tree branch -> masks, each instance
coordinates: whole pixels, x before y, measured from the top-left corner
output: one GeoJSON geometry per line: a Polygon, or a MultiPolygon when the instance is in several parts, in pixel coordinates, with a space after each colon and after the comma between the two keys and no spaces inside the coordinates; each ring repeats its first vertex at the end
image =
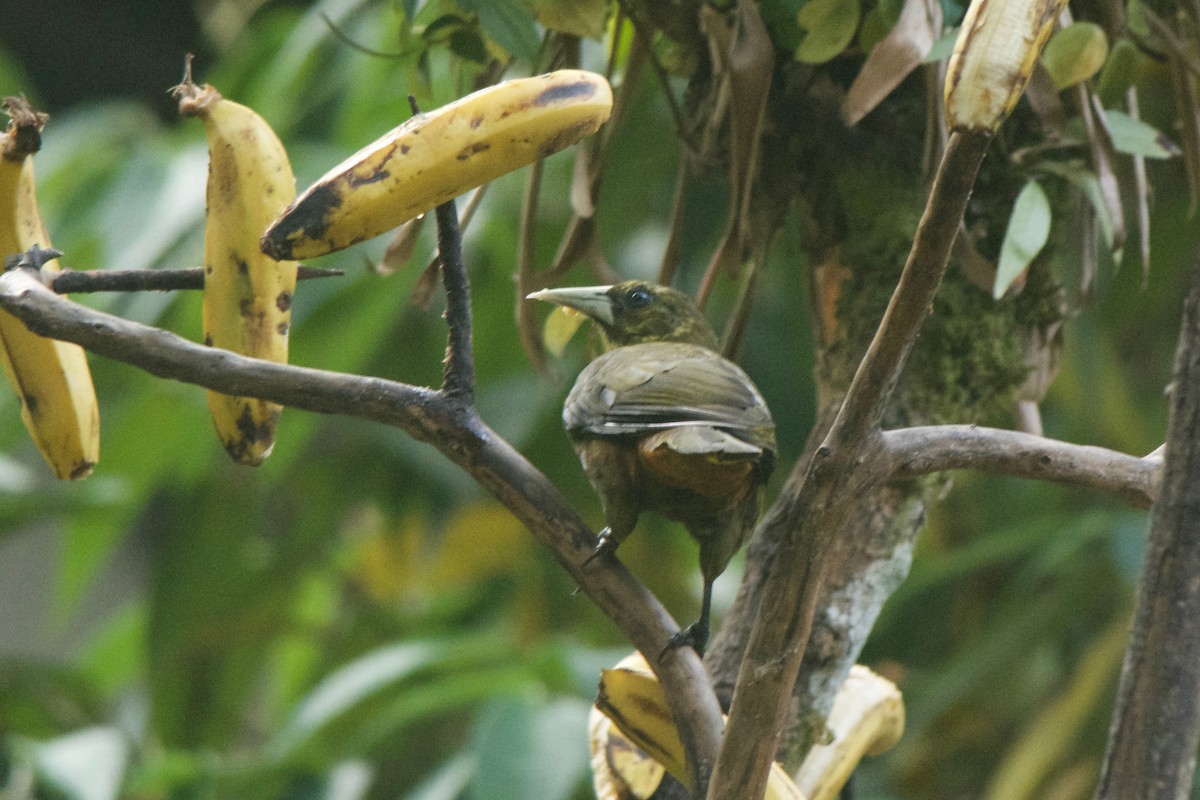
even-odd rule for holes
{"type": "MultiPolygon", "coordinates": [[[[468,473],[512,512],[555,556],[582,589],[640,651],[659,653],[679,626],[656,599],[624,566],[614,559],[595,560],[585,566],[595,544],[594,534],[550,481],[460,401],[430,389],[381,379],[293,366],[240,356],[221,349],[200,345],[163,330],[127,321],[80,305],[52,293],[26,270],[19,269],[0,275],[0,308],[20,318],[34,333],[78,344],[94,353],[138,367],[158,377],[181,381],[232,395],[256,397],[312,412],[344,415],[398,427],[419,441],[429,443],[468,473]]],[[[687,649],[654,665],[694,763],[713,760],[721,727],[720,710],[700,660],[687,649]]]]}
{"type": "Polygon", "coordinates": [[[893,478],[912,478],[950,469],[980,469],[1018,477],[1072,484],[1109,494],[1134,507],[1147,509],[1159,495],[1162,461],[1156,457],[1139,458],[1098,447],[1077,445],[1020,432],[967,425],[941,425],[893,430],[882,433],[882,457],[889,464],[888,471],[893,478]]]}
{"type": "Polygon", "coordinates": [[[884,479],[879,426],[886,406],[938,288],[979,167],[991,138],[988,133],[956,131],[951,135],[906,264],[877,333],[855,375],[832,428],[809,465],[797,492],[773,507],[762,524],[783,524],[786,532],[763,589],[760,607],[773,612],[757,614],[739,673],[721,750],[709,789],[709,798],[762,798],[768,769],[788,713],[790,692],[795,683],[813,619],[829,543],[841,531],[855,497],[884,479]]]}
{"type": "Polygon", "coordinates": [[[1185,303],[1174,370],[1161,495],[1154,504],[1148,541],[1137,597],[1131,640],[1125,654],[1101,778],[1094,797],[1098,800],[1139,797],[1186,798],[1191,794],[1200,728],[1200,591],[1200,347],[1200,257],[1193,268],[1192,286],[1185,303]]]}
{"type": "MultiPolygon", "coordinates": [[[[52,291],[59,294],[77,294],[81,293],[198,290],[204,289],[204,268],[186,268],[182,269],[97,270],[80,271],[65,269],[59,272],[44,272],[43,277],[52,291]]],[[[345,272],[334,269],[321,269],[302,266],[298,268],[297,280],[307,280],[342,276],[345,272]]]]}
{"type": "Polygon", "coordinates": [[[443,283],[447,298],[446,318],[448,329],[448,338],[442,394],[468,407],[474,404],[475,382],[473,358],[471,304],[469,280],[462,254],[459,223],[455,202],[451,200],[437,207],[436,212],[438,233],[437,237],[443,283]]]}

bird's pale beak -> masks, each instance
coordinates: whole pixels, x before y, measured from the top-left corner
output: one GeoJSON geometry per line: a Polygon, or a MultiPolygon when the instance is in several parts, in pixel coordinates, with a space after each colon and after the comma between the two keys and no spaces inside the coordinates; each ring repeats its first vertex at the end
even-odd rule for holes
{"type": "Polygon", "coordinates": [[[592,286],[590,287],[575,287],[555,289],[546,289],[528,294],[527,299],[541,300],[576,310],[606,325],[613,325],[613,302],[607,293],[612,286],[592,286]]]}

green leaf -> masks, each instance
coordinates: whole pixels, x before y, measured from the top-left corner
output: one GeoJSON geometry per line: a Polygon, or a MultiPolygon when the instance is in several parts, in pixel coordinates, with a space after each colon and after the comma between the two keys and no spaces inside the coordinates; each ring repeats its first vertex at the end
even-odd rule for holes
{"type": "Polygon", "coordinates": [[[585,38],[599,38],[604,34],[608,13],[608,0],[534,0],[533,11],[539,23],[546,29],[585,38]]]}
{"type": "Polygon", "coordinates": [[[479,760],[479,769],[475,776],[469,797],[478,800],[521,800],[532,796],[547,800],[567,800],[588,770],[586,739],[581,732],[586,730],[589,705],[579,699],[560,699],[546,703],[527,696],[492,701],[482,712],[477,722],[473,744],[479,760]]]}
{"type": "Polygon", "coordinates": [[[478,770],[478,761],[474,756],[466,754],[458,754],[440,767],[410,793],[404,796],[404,800],[458,800],[478,770]]]}
{"type": "Polygon", "coordinates": [[[1015,280],[1025,271],[1044,246],[1048,238],[1052,216],[1049,202],[1039,184],[1034,180],[1030,180],[1017,196],[1007,227],[997,267],[993,296],[997,299],[1001,298],[1015,280]]]}
{"type": "Polygon", "coordinates": [[[527,684],[530,678],[527,666],[506,664],[492,669],[491,663],[504,658],[507,649],[502,638],[476,635],[469,637],[414,641],[379,648],[354,660],[324,677],[300,703],[269,745],[269,751],[282,758],[294,755],[316,740],[322,755],[331,756],[335,747],[368,748],[389,737],[400,726],[513,686],[527,684]],[[386,692],[402,685],[403,693],[394,697],[386,692]]]}
{"type": "Polygon", "coordinates": [[[923,63],[935,63],[948,59],[952,54],[958,37],[959,31],[958,27],[948,31],[934,41],[929,51],[923,59],[923,63]]]}
{"type": "Polygon", "coordinates": [[[1115,149],[1122,153],[1157,159],[1165,159],[1178,156],[1181,152],[1178,146],[1161,132],[1152,126],[1123,112],[1116,110],[1104,110],[1107,126],[1115,149]]]}
{"type": "Polygon", "coordinates": [[[1041,169],[1066,179],[1082,192],[1094,209],[1100,228],[1100,232],[1106,247],[1112,253],[1115,242],[1115,224],[1096,174],[1087,168],[1075,165],[1048,161],[1038,165],[1041,169]]]}
{"type": "Polygon", "coordinates": [[[532,64],[536,62],[541,42],[533,19],[528,10],[513,0],[462,0],[461,4],[463,8],[475,12],[485,33],[499,46],[515,57],[532,64]]]}
{"type": "Polygon", "coordinates": [[[376,650],[342,667],[322,680],[297,708],[291,719],[279,733],[278,746],[285,748],[295,741],[304,739],[327,722],[344,713],[371,695],[435,662],[445,653],[446,643],[428,642],[408,642],[376,650]]]}
{"type": "Polygon", "coordinates": [[[803,63],[816,64],[825,63],[843,52],[853,39],[860,19],[860,9],[858,0],[811,0],[797,13],[797,23],[807,32],[795,52],[795,59],[803,63]]]}
{"type": "Polygon", "coordinates": [[[1108,42],[1106,34],[1099,25],[1089,22],[1076,22],[1056,32],[1048,42],[1041,56],[1042,64],[1050,74],[1058,89],[1062,90],[1082,82],[1097,74],[1104,65],[1108,52],[1108,42]]]}
{"type": "Polygon", "coordinates": [[[1139,64],[1144,57],[1133,42],[1126,38],[1121,38],[1110,47],[1110,52],[1098,79],[1098,92],[1101,102],[1105,106],[1115,105],[1123,100],[1126,90],[1135,84],[1138,78],[1139,64]]]}

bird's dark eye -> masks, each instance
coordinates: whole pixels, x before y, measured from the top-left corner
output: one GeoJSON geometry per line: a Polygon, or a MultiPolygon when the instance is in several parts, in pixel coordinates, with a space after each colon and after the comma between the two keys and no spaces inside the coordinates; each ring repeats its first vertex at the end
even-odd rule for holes
{"type": "Polygon", "coordinates": [[[646,289],[641,287],[630,289],[626,294],[627,306],[633,309],[641,308],[650,304],[654,299],[652,293],[646,289]]]}

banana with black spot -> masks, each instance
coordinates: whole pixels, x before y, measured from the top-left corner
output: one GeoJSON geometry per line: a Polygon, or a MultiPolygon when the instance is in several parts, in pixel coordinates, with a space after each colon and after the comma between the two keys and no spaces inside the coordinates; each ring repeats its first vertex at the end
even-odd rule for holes
{"type": "Polygon", "coordinates": [[[339,250],[387,231],[473,188],[567,147],[595,132],[610,117],[613,93],[605,77],[582,70],[561,70],[538,76],[507,81],[473,93],[443,107],[413,117],[336,166],[294,201],[263,235],[262,251],[276,258],[310,258],[339,250]]]}
{"type": "MultiPolygon", "coordinates": [[[[88,476],[99,459],[100,431],[98,405],[86,357],[80,346],[38,336],[30,332],[22,322],[5,312],[0,312],[0,362],[9,382],[20,399],[22,419],[37,447],[58,478],[74,480],[88,476]]],[[[35,190],[33,156],[41,147],[41,129],[47,117],[33,110],[23,98],[8,97],[3,102],[11,121],[6,133],[0,134],[0,260],[37,246],[50,250],[51,244],[38,207],[35,190]]],[[[46,272],[61,269],[55,259],[40,266],[46,272]]]]}
{"type": "MultiPolygon", "coordinates": [[[[204,343],[245,355],[286,364],[291,310],[298,264],[290,260],[276,260],[260,252],[259,240],[266,227],[295,196],[295,179],[284,147],[269,125],[252,109],[224,98],[214,87],[193,83],[189,67],[183,83],[174,89],[182,116],[199,116],[204,122],[210,151],[205,238],[205,283],[203,303],[204,343]]],[[[235,397],[209,391],[208,404],[219,437],[230,456],[239,463],[257,466],[272,452],[281,406],[255,398],[235,397]]]]}

